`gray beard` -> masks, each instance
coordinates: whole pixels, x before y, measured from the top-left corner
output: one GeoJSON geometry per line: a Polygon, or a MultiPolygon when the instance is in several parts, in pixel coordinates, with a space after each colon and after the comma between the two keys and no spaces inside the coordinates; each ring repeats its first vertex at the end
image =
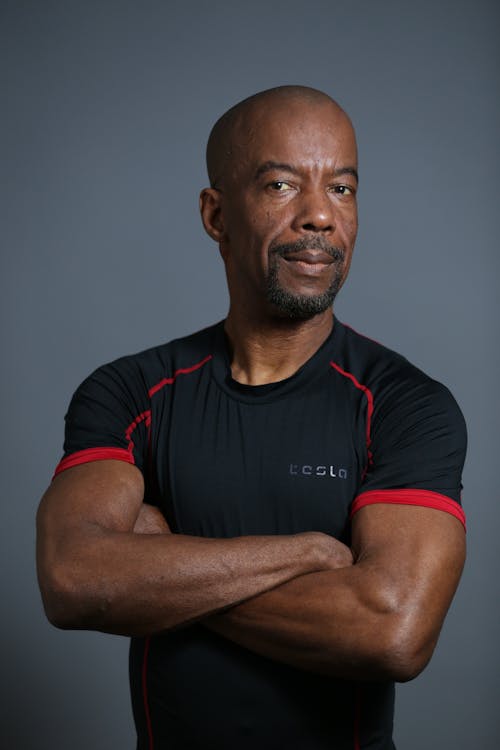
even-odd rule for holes
{"type": "Polygon", "coordinates": [[[283,244],[270,247],[270,259],[267,280],[266,295],[267,301],[277,308],[282,314],[293,319],[308,319],[329,309],[332,305],[342,283],[344,251],[331,245],[320,236],[314,236],[310,239],[304,238],[294,243],[283,244]],[[309,295],[293,294],[281,286],[278,279],[278,257],[292,254],[308,248],[313,249],[320,249],[329,253],[334,260],[335,274],[329,287],[325,292],[315,295],[309,295]]]}

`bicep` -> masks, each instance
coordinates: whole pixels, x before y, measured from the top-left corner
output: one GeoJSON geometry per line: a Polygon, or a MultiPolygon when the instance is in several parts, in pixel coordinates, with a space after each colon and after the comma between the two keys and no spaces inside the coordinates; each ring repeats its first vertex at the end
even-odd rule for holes
{"type": "Polygon", "coordinates": [[[37,542],[39,566],[63,552],[65,548],[70,546],[75,537],[109,531],[122,532],[132,531],[143,501],[144,489],[142,474],[136,467],[121,461],[97,461],[76,466],[61,473],[53,481],[41,500],[37,516],[37,542]]]}
{"type": "Polygon", "coordinates": [[[358,580],[364,581],[364,596],[368,598],[378,597],[375,605],[394,613],[399,623],[399,639],[429,658],[435,645],[442,624],[458,584],[465,558],[465,535],[463,525],[453,515],[433,508],[382,503],[366,506],[357,512],[353,519],[353,550],[356,566],[367,573],[358,580]]]}
{"type": "Polygon", "coordinates": [[[373,416],[372,453],[363,483],[351,507],[354,554],[357,564],[380,576],[380,590],[404,612],[409,622],[421,630],[438,631],[458,583],[465,556],[465,518],[461,505],[461,478],[466,446],[466,430],[462,413],[449,391],[440,384],[427,378],[409,365],[396,379],[388,374],[376,394],[373,416]]]}

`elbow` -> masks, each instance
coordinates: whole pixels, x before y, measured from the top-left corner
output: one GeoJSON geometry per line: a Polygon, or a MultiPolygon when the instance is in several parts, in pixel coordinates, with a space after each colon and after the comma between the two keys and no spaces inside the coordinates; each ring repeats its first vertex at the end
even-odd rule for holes
{"type": "Polygon", "coordinates": [[[425,669],[431,658],[438,639],[441,623],[431,610],[407,592],[388,587],[371,588],[365,603],[365,653],[373,666],[373,678],[405,683],[413,680],[425,669]]]}
{"type": "Polygon", "coordinates": [[[336,677],[373,681],[388,681],[402,683],[412,681],[424,670],[432,655],[437,640],[430,637],[417,624],[405,622],[403,617],[393,613],[380,616],[380,612],[355,638],[350,641],[350,647],[339,659],[339,646],[338,635],[334,633],[332,640],[323,642],[318,659],[315,663],[315,670],[336,677]]]}
{"type": "Polygon", "coordinates": [[[386,678],[396,682],[408,682],[414,679],[422,672],[429,662],[434,650],[436,640],[431,637],[425,632],[423,627],[417,623],[409,623],[401,616],[395,616],[392,622],[387,625],[387,638],[379,639],[380,647],[378,658],[380,668],[386,678]]]}
{"type": "Polygon", "coordinates": [[[428,663],[432,654],[424,655],[419,652],[415,653],[411,651],[399,648],[393,650],[387,657],[384,666],[384,670],[390,680],[401,683],[408,682],[416,678],[424,669],[428,663]]]}
{"type": "Polygon", "coordinates": [[[41,595],[45,614],[48,620],[54,627],[65,630],[72,629],[78,629],[79,625],[77,614],[77,608],[73,600],[68,591],[50,582],[46,582],[40,585],[41,595]]]}
{"type": "Polygon", "coordinates": [[[77,619],[66,599],[57,591],[42,591],[42,598],[43,608],[48,621],[56,628],[65,630],[74,629],[78,629],[79,625],[77,619]]]}
{"type": "Polygon", "coordinates": [[[71,573],[70,569],[63,566],[55,566],[48,570],[39,570],[39,584],[44,610],[47,618],[52,625],[60,629],[84,629],[89,627],[88,603],[83,593],[84,587],[80,586],[75,576],[71,573]]]}
{"type": "Polygon", "coordinates": [[[64,605],[60,606],[58,603],[50,602],[43,598],[43,602],[45,614],[50,624],[59,629],[66,630],[71,630],[84,629],[71,614],[64,605]]]}

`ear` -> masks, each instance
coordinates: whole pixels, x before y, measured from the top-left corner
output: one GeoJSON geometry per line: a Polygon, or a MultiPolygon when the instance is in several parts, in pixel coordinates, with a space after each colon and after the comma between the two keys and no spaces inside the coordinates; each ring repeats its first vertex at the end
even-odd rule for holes
{"type": "Polygon", "coordinates": [[[224,238],[225,233],[222,212],[222,193],[218,190],[214,188],[206,188],[201,191],[199,202],[201,217],[203,225],[207,233],[212,239],[220,244],[224,238]]]}

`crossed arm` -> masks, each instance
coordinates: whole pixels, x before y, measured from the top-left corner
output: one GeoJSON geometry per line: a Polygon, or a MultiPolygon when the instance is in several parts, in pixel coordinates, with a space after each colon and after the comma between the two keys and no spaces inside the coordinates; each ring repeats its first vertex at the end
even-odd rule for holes
{"type": "Polygon", "coordinates": [[[284,536],[260,536],[229,539],[204,539],[171,533],[158,511],[143,505],[142,477],[136,468],[116,461],[104,461],[71,468],[53,481],[39,508],[37,561],[41,591],[49,620],[61,627],[94,629],[127,635],[146,635],[199,620],[211,629],[253,651],[298,667],[353,679],[410,679],[420,672],[430,658],[461,573],[465,549],[463,528],[455,518],[435,509],[380,504],[361,509],[353,519],[353,550],[321,532],[284,536]]]}

